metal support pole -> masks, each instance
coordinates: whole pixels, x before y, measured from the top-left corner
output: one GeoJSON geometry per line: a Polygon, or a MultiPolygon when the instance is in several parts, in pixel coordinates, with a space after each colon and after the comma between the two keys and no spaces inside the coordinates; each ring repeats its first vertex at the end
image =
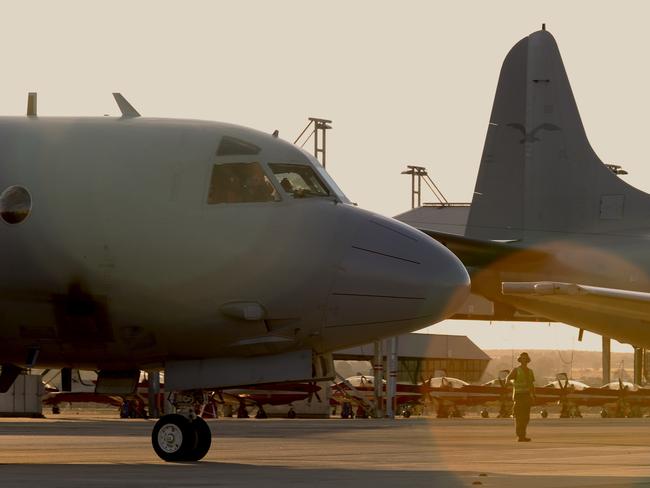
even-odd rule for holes
{"type": "Polygon", "coordinates": [[[397,337],[392,337],[387,340],[388,345],[387,350],[387,367],[386,410],[386,416],[389,418],[394,419],[396,415],[396,397],[397,365],[397,337]]]}
{"type": "Polygon", "coordinates": [[[602,376],[603,384],[607,384],[611,382],[611,338],[602,335],[602,376]]]}
{"type": "Polygon", "coordinates": [[[643,368],[643,349],[635,346],[634,349],[634,384],[642,384],[643,368]]]}
{"type": "Polygon", "coordinates": [[[384,398],[383,369],[383,358],[382,341],[374,341],[374,361],[373,365],[374,371],[375,406],[375,418],[383,418],[383,414],[384,410],[383,405],[384,398]]]}
{"type": "Polygon", "coordinates": [[[411,173],[412,179],[412,183],[411,188],[412,186],[411,197],[411,208],[414,209],[415,207],[415,192],[416,194],[415,185],[415,177],[416,179],[415,172],[414,172],[411,173]]]}
{"type": "Polygon", "coordinates": [[[320,149],[319,142],[319,131],[318,122],[314,122],[314,155],[318,160],[319,156],[320,149]]]}
{"type": "Polygon", "coordinates": [[[385,418],[393,418],[392,403],[391,399],[390,378],[391,365],[390,346],[390,339],[383,340],[383,350],[385,354],[384,366],[384,370],[386,377],[385,400],[385,418]]]}
{"type": "Polygon", "coordinates": [[[321,128],[322,128],[322,162],[323,168],[326,168],[326,142],[327,124],[323,124],[321,128]]]}
{"type": "Polygon", "coordinates": [[[157,418],[160,416],[158,399],[160,395],[160,373],[157,371],[147,371],[148,383],[148,414],[150,418],[157,418]]]}
{"type": "Polygon", "coordinates": [[[396,416],[398,412],[397,411],[397,387],[398,365],[398,340],[397,335],[391,339],[391,355],[392,369],[390,373],[391,377],[391,393],[392,397],[391,399],[392,403],[393,415],[396,416]]]}
{"type": "Polygon", "coordinates": [[[326,167],[326,131],[332,128],[331,124],[331,120],[309,117],[310,123],[314,123],[314,156],[319,159],[324,168],[326,167]],[[320,139],[318,138],[320,133],[320,139]]]}

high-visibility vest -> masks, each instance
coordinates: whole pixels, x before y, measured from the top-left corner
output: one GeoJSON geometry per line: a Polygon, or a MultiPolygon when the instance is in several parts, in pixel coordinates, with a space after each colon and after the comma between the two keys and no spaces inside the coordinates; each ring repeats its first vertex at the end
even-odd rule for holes
{"type": "Polygon", "coordinates": [[[516,367],[516,374],[514,380],[514,394],[528,392],[531,390],[534,380],[534,376],[532,370],[528,369],[525,370],[520,367],[516,367]]]}

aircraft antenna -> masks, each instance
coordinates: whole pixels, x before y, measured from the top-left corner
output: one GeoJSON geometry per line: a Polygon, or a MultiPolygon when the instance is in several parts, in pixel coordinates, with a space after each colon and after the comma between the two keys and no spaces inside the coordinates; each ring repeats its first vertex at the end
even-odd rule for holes
{"type": "Polygon", "coordinates": [[[113,96],[122,114],[122,118],[129,118],[140,117],[139,113],[125,98],[121,93],[113,93],[113,96]]]}
{"type": "Polygon", "coordinates": [[[401,172],[401,174],[411,175],[411,202],[412,208],[416,208],[416,198],[417,200],[417,207],[421,207],[421,194],[422,180],[426,184],[431,191],[438,200],[441,207],[450,206],[449,202],[436,184],[430,177],[425,167],[412,165],[407,165],[407,170],[401,172]]]}
{"type": "Polygon", "coordinates": [[[629,171],[627,171],[620,166],[622,165],[613,164],[609,164],[605,163],[605,166],[613,172],[614,174],[619,175],[627,175],[629,171]]]}
{"type": "Polygon", "coordinates": [[[28,95],[27,112],[27,116],[37,116],[37,93],[35,92],[29,92],[28,95]]]}
{"type": "Polygon", "coordinates": [[[326,131],[332,128],[331,125],[332,121],[325,119],[312,117],[308,117],[309,121],[307,125],[293,143],[297,144],[308,130],[312,128],[311,132],[309,134],[303,141],[300,147],[304,147],[313,135],[314,137],[314,155],[321,163],[323,167],[326,167],[326,131]]]}

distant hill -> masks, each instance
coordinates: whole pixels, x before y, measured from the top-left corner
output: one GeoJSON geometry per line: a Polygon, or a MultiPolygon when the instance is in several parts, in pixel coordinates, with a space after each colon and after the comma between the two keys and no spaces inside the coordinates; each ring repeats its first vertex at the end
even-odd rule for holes
{"type": "MultiPolygon", "coordinates": [[[[568,374],[570,378],[584,382],[592,386],[601,386],[602,382],[601,351],[575,351],[541,350],[528,349],[527,351],[531,357],[531,362],[530,366],[534,371],[539,385],[546,381],[553,381],[557,373],[564,372],[568,374]]],[[[508,349],[498,350],[484,350],[492,359],[489,363],[484,375],[483,381],[488,381],[497,377],[500,370],[509,369],[518,365],[516,360],[520,351],[508,349]]],[[[622,353],[612,352],[611,357],[611,379],[614,380],[620,377],[624,380],[633,381],[633,353],[622,353]]]]}

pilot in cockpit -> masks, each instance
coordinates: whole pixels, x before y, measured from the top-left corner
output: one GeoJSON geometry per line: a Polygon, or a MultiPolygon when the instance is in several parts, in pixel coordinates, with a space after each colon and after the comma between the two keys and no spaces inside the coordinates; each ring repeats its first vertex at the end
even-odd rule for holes
{"type": "Polygon", "coordinates": [[[244,183],[244,192],[245,196],[244,201],[255,202],[275,200],[274,196],[275,190],[268,180],[260,167],[256,165],[249,165],[246,169],[247,174],[244,183]]]}
{"type": "Polygon", "coordinates": [[[294,188],[292,184],[289,180],[288,178],[284,177],[281,181],[280,183],[282,187],[286,192],[290,194],[294,192],[294,188]]]}

